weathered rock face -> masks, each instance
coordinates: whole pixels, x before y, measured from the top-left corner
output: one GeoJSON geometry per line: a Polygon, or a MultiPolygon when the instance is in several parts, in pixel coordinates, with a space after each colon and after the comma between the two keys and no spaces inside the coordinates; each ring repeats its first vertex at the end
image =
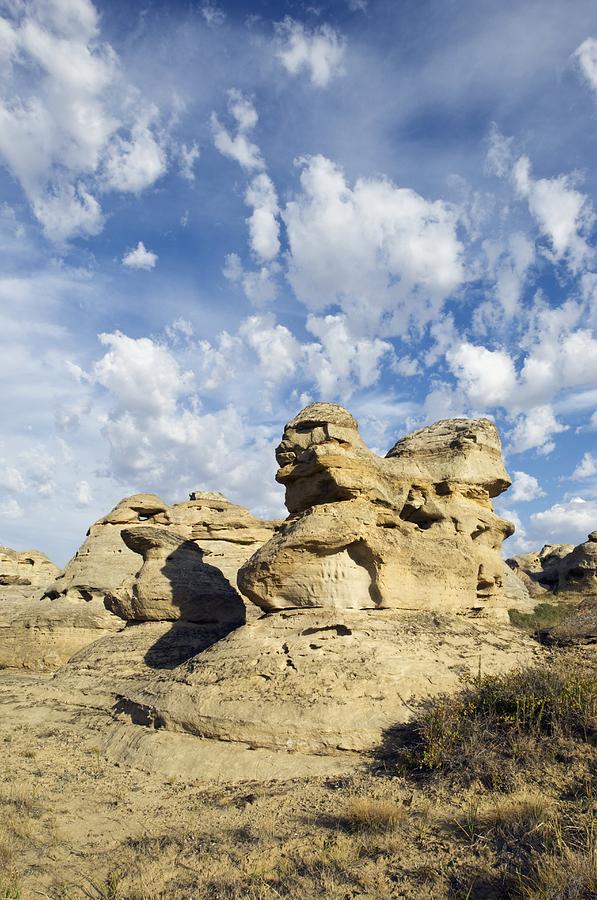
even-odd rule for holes
{"type": "Polygon", "coordinates": [[[573,602],[577,603],[587,596],[597,595],[597,531],[589,534],[586,542],[575,546],[570,544],[546,545],[539,551],[516,556],[507,560],[507,564],[524,583],[534,599],[550,602],[573,602]]]}
{"type": "Polygon", "coordinates": [[[539,645],[526,635],[504,625],[426,612],[403,613],[387,610],[351,610],[303,609],[268,615],[237,630],[172,671],[169,678],[139,680],[126,691],[127,705],[135,720],[155,724],[169,730],[252,747],[326,754],[350,750],[370,750],[381,745],[385,728],[410,720],[417,704],[429,696],[456,689],[464,673],[501,672],[530,661],[541,653],[539,645]]]}
{"type": "Polygon", "coordinates": [[[539,551],[534,551],[512,557],[506,560],[507,565],[524,584],[532,598],[538,600],[545,599],[545,595],[558,588],[560,565],[565,557],[574,549],[574,545],[568,544],[550,544],[545,546],[539,551]]]}
{"type": "Polygon", "coordinates": [[[36,550],[30,550],[19,552],[7,547],[0,547],[0,602],[4,599],[10,598],[19,599],[35,598],[39,597],[49,583],[53,581],[60,571],[46,555],[36,550]]]}
{"type": "MultiPolygon", "coordinates": [[[[218,569],[230,584],[236,587],[238,570],[273,534],[276,523],[255,518],[246,508],[233,504],[218,492],[193,492],[189,501],[173,505],[154,518],[155,524],[171,527],[177,532],[195,542],[202,552],[204,562],[218,569]]],[[[258,611],[253,604],[247,604],[247,615],[255,617],[258,611]]]]}
{"type": "Polygon", "coordinates": [[[570,553],[563,557],[558,568],[558,593],[572,594],[581,597],[592,595],[597,595],[597,532],[592,532],[588,537],[587,541],[573,548],[570,553]]]}
{"type": "Polygon", "coordinates": [[[88,602],[64,597],[54,601],[47,599],[6,600],[0,603],[0,668],[19,668],[36,671],[57,669],[82,648],[107,635],[112,635],[125,627],[125,622],[106,610],[100,600],[95,599],[88,602]]]}
{"type": "Polygon", "coordinates": [[[339,406],[319,403],[308,406],[288,424],[276,453],[280,468],[275,478],[286,487],[286,503],[291,515],[271,539],[239,570],[239,589],[262,609],[269,611],[298,607],[367,608],[490,613],[505,617],[509,602],[503,589],[504,565],[499,552],[503,539],[514,531],[511,524],[494,513],[490,499],[511,484],[503,465],[498,432],[489,420],[447,420],[418,431],[398,442],[385,459],[377,456],[363,443],[352,415],[339,406]]]}
{"type": "Polygon", "coordinates": [[[107,607],[124,619],[138,621],[174,621],[178,619],[203,624],[227,624],[233,627],[245,622],[245,606],[239,595],[222,573],[220,569],[205,562],[204,553],[196,543],[172,528],[138,526],[123,529],[121,536],[127,547],[143,557],[143,563],[128,589],[122,589],[105,600],[107,607]]]}
{"type": "Polygon", "coordinates": [[[95,598],[102,601],[116,591],[125,580],[134,576],[140,567],[140,560],[137,554],[128,548],[121,538],[123,528],[132,525],[151,524],[155,516],[167,509],[167,505],[154,494],[137,494],[122,500],[113,510],[90,527],[86,540],[58,578],[47,589],[46,596],[53,600],[63,595],[88,601],[95,598]]]}

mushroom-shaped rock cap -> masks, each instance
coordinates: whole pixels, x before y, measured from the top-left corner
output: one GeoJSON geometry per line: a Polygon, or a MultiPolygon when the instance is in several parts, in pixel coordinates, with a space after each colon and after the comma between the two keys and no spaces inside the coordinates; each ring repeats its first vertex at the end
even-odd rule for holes
{"type": "Polygon", "coordinates": [[[442,420],[411,433],[400,439],[387,454],[386,458],[396,460],[396,474],[403,470],[412,476],[416,475],[437,484],[442,482],[474,485],[485,489],[491,497],[499,495],[511,485],[511,480],[504,466],[501,451],[501,443],[497,429],[491,421],[485,418],[475,419],[452,419],[442,420]]]}
{"type": "Polygon", "coordinates": [[[143,563],[129,592],[119,590],[115,596],[107,599],[106,603],[113,612],[128,620],[143,621],[176,620],[181,619],[197,623],[237,626],[245,621],[245,607],[240,597],[220,570],[203,559],[210,555],[185,535],[167,527],[140,525],[122,530],[122,539],[129,548],[143,557],[143,563]]]}
{"type": "MultiPolygon", "coordinates": [[[[309,404],[286,424],[281,442],[276,449],[276,458],[282,469],[296,462],[308,448],[330,442],[334,442],[363,449],[367,449],[360,437],[356,420],[347,410],[336,404],[322,402],[309,404]]],[[[277,479],[283,482],[283,475],[277,479]]]]}
{"type": "Polygon", "coordinates": [[[123,524],[132,523],[142,518],[149,518],[168,509],[167,505],[155,494],[140,493],[124,498],[105,516],[98,520],[95,524],[123,524]]]}

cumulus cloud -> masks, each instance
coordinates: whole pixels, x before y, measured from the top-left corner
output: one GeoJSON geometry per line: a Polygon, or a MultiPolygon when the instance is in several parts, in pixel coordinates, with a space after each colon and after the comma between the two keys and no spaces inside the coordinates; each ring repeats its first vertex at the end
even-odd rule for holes
{"type": "Polygon", "coordinates": [[[551,453],[555,447],[553,436],[566,430],[568,427],[557,420],[550,405],[545,404],[533,408],[528,412],[519,416],[516,420],[515,426],[510,436],[512,452],[518,453],[535,448],[543,454],[551,453]]]}
{"type": "Polygon", "coordinates": [[[245,169],[249,171],[263,169],[265,165],[259,147],[249,139],[248,134],[256,126],[258,119],[257,112],[251,100],[235,88],[228,91],[228,110],[231,117],[236,121],[236,134],[232,135],[221,123],[215,112],[211,116],[211,123],[215,146],[220,153],[236,161],[245,169]]]}
{"type": "Polygon", "coordinates": [[[150,127],[157,114],[157,108],[152,107],[133,124],[128,138],[116,135],[108,148],[104,165],[103,181],[107,188],[123,192],[138,193],[151,185],[166,172],[166,160],[165,153],[150,127]]]}
{"type": "Polygon", "coordinates": [[[381,365],[384,358],[393,353],[392,345],[380,339],[357,338],[351,334],[345,317],[336,315],[321,317],[310,315],[307,320],[307,330],[319,339],[319,343],[307,345],[305,349],[309,369],[315,381],[319,395],[324,398],[338,398],[346,400],[353,394],[356,388],[366,388],[376,384],[381,374],[381,365]]]}
{"type": "Polygon", "coordinates": [[[529,502],[545,495],[536,477],[522,471],[513,471],[513,483],[508,495],[509,500],[514,503],[521,502],[529,502]]]}
{"type": "Polygon", "coordinates": [[[147,250],[143,242],[139,241],[136,247],[124,255],[122,259],[122,263],[125,267],[148,270],[154,268],[158,260],[158,255],[151,251],[147,250]]]}
{"type": "Polygon", "coordinates": [[[528,157],[522,155],[515,164],[512,173],[514,184],[518,193],[527,200],[530,212],[536,220],[541,230],[550,240],[556,261],[567,257],[572,267],[576,270],[593,255],[583,235],[589,230],[594,221],[592,206],[587,196],[575,189],[569,176],[561,175],[554,178],[533,179],[531,172],[531,165],[528,157]]]}
{"type": "Polygon", "coordinates": [[[446,353],[447,361],[472,405],[483,408],[507,405],[516,384],[516,373],[513,361],[505,351],[499,350],[492,351],[483,346],[463,342],[446,353]]]}
{"type": "Polygon", "coordinates": [[[276,55],[286,70],[294,76],[305,70],[313,85],[320,88],[325,88],[333,78],[343,74],[343,61],[347,43],[332,27],[326,24],[314,29],[309,29],[301,23],[287,17],[276,26],[277,36],[277,45],[276,55]]]}
{"type": "Polygon", "coordinates": [[[581,460],[570,477],[574,480],[582,480],[596,476],[597,476],[597,457],[588,450],[583,456],[581,460]]]}
{"type": "Polygon", "coordinates": [[[138,191],[153,183],[166,169],[165,155],[151,122],[158,112],[152,108],[148,112],[136,91],[126,83],[114,49],[99,40],[99,22],[96,9],[89,0],[72,0],[69,4],[53,2],[14,6],[0,28],[0,50],[5,70],[0,89],[0,158],[19,182],[48,238],[60,244],[78,235],[96,235],[104,224],[97,195],[102,189],[138,191]]]}
{"type": "Polygon", "coordinates": [[[388,335],[401,334],[412,324],[425,325],[436,317],[445,299],[459,287],[464,278],[462,255],[463,248],[457,236],[457,215],[451,207],[440,201],[427,201],[413,190],[398,187],[381,178],[359,179],[351,186],[338,166],[322,155],[301,160],[301,191],[282,211],[289,243],[288,276],[297,297],[312,310],[322,310],[337,303],[356,329],[371,331],[381,328],[388,335]]]}
{"type": "Polygon", "coordinates": [[[597,519],[597,500],[586,500],[578,495],[564,502],[555,504],[548,509],[531,515],[531,520],[546,538],[553,541],[577,543],[586,540],[587,534],[594,530],[597,519]]]}
{"type": "Polygon", "coordinates": [[[261,173],[252,179],[245,195],[245,201],[248,205],[253,207],[253,212],[247,221],[249,228],[251,249],[257,257],[265,261],[270,261],[276,257],[280,248],[278,214],[279,210],[276,192],[273,183],[267,174],[261,173]]]}

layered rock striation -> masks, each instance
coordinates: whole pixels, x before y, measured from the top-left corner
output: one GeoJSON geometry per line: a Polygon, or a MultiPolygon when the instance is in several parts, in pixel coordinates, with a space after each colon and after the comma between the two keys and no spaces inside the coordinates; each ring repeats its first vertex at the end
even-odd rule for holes
{"type": "Polygon", "coordinates": [[[399,441],[383,459],[365,446],[351,413],[333,404],[310,404],[288,423],[276,454],[280,467],[275,478],[286,487],[286,503],[290,516],[271,539],[239,570],[238,584],[242,592],[265,611],[305,607],[421,610],[497,615],[503,618],[511,601],[504,589],[504,565],[500,553],[503,540],[514,531],[513,525],[496,514],[490,501],[511,483],[502,461],[498,432],[490,420],[447,420],[417,431],[399,441]]]}

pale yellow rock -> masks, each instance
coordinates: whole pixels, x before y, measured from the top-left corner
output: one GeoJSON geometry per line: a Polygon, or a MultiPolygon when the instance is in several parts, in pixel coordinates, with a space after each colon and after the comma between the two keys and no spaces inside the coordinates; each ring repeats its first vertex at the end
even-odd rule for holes
{"type": "Polygon", "coordinates": [[[506,618],[513,599],[504,588],[504,565],[500,552],[503,540],[514,531],[512,524],[496,515],[490,499],[511,483],[503,464],[497,430],[489,420],[447,420],[418,431],[398,442],[385,459],[366,448],[351,414],[334,404],[311,404],[288,423],[276,453],[280,468],[275,478],[286,487],[286,503],[291,515],[275,534],[238,572],[239,590],[265,611],[302,607],[402,609],[432,609],[506,618]]]}
{"type": "Polygon", "coordinates": [[[3,599],[12,598],[35,598],[39,597],[48,584],[54,580],[61,570],[44,554],[36,550],[16,551],[7,547],[0,547],[0,603],[3,599]]]}
{"type": "Polygon", "coordinates": [[[586,597],[597,595],[597,532],[592,532],[586,541],[573,548],[570,553],[562,558],[558,567],[558,580],[557,587],[558,595],[566,594],[570,598],[574,597],[580,600],[586,597]]]}
{"type": "Polygon", "coordinates": [[[235,742],[254,747],[313,753],[372,750],[381,744],[385,730],[412,717],[421,701],[430,696],[458,688],[462,675],[505,671],[541,655],[542,650],[531,638],[504,625],[433,613],[401,614],[393,611],[304,609],[272,614],[240,628],[172,671],[169,678],[148,679],[138,689],[127,694],[126,701],[130,717],[170,730],[193,734],[205,739],[235,742]]]}
{"type": "Polygon", "coordinates": [[[238,593],[218,568],[204,561],[204,553],[197,544],[180,531],[155,525],[151,527],[141,526],[123,529],[121,535],[127,547],[142,556],[143,562],[128,590],[121,589],[105,599],[107,607],[124,619],[137,621],[184,620],[197,623],[237,625],[245,622],[245,606],[238,593]]]}
{"type": "Polygon", "coordinates": [[[10,601],[0,603],[0,668],[18,668],[37,671],[58,669],[80,649],[105,636],[114,634],[124,627],[125,623],[105,609],[102,602],[96,599],[85,603],[79,599],[63,598],[53,601],[46,598],[42,600],[10,601]]]}
{"type": "Polygon", "coordinates": [[[141,561],[138,555],[128,548],[121,538],[122,529],[133,524],[149,526],[156,515],[168,508],[155,494],[138,494],[121,500],[113,510],[90,527],[85,541],[60,575],[47,589],[46,595],[53,600],[61,596],[79,597],[84,600],[95,598],[103,600],[117,590],[123,582],[134,576],[141,566],[141,561]]]}

